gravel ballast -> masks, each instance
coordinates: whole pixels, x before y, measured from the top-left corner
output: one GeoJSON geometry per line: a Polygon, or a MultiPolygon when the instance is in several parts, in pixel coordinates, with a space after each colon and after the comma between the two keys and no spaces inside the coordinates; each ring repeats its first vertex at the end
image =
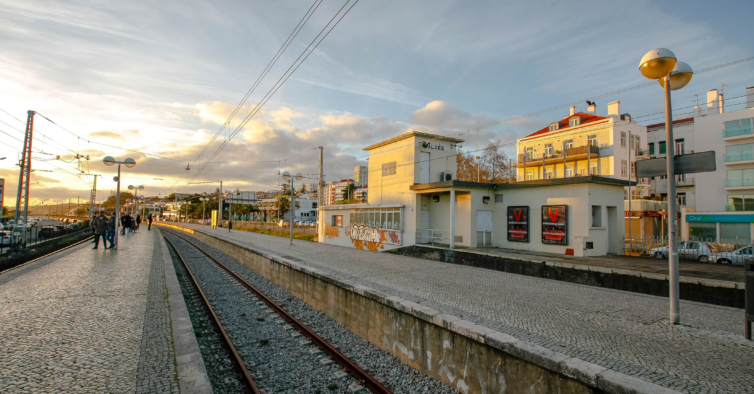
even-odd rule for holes
{"type": "MultiPolygon", "coordinates": [[[[351,393],[349,386],[355,383],[352,377],[337,378],[336,374],[342,367],[335,363],[325,365],[322,356],[309,344],[301,342],[303,338],[296,335],[296,331],[221,268],[169,231],[164,231],[184,257],[225,328],[258,386],[267,393],[351,393]]],[[[227,255],[201,242],[187,236],[191,241],[221,262],[335,347],[395,393],[454,393],[458,392],[404,364],[398,359],[356,335],[346,328],[291,294],[227,255]]],[[[209,362],[205,357],[205,363],[210,371],[209,362]]]]}

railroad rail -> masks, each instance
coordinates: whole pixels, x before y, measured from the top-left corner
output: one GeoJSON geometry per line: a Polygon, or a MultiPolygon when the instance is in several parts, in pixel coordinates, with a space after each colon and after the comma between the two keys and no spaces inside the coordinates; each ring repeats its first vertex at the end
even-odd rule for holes
{"type": "MultiPolygon", "coordinates": [[[[343,367],[342,371],[347,373],[356,379],[357,383],[368,389],[374,394],[394,394],[390,390],[324,339],[317,334],[256,288],[215,258],[209,254],[203,249],[184,237],[172,231],[165,231],[181,239],[199,251],[229,274],[274,311],[284,320],[290,324],[305,338],[310,341],[329,358],[341,365],[343,367]]],[[[175,251],[175,246],[172,245],[175,251]]]]}
{"type": "MultiPolygon", "coordinates": [[[[259,390],[236,349],[226,332],[214,310],[205,295],[185,260],[179,252],[176,247],[167,237],[163,237],[173,250],[178,258],[181,262],[201,297],[205,305],[208,309],[214,321],[221,333],[237,364],[241,370],[245,380],[251,390],[255,394],[263,394],[262,390],[259,390]]],[[[201,251],[198,247],[197,249],[201,251]]]]}

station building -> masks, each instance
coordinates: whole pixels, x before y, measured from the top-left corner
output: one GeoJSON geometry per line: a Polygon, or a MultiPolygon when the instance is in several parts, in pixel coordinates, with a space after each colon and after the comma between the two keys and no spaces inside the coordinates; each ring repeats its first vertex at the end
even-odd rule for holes
{"type": "Polygon", "coordinates": [[[624,188],[629,181],[594,175],[542,179],[500,184],[458,181],[456,177],[458,145],[462,139],[413,131],[364,148],[369,154],[368,168],[369,186],[368,203],[319,206],[318,241],[324,243],[380,251],[418,244],[429,244],[450,248],[495,247],[583,256],[595,256],[622,252],[624,233],[624,188]]]}

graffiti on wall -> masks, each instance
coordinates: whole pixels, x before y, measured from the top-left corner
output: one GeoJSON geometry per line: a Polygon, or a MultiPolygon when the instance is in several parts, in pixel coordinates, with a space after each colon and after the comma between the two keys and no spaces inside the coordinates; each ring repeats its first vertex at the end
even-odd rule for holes
{"type": "Polygon", "coordinates": [[[376,251],[380,249],[384,249],[384,244],[401,245],[401,233],[393,230],[384,230],[379,227],[372,227],[364,225],[353,224],[349,228],[349,235],[355,247],[359,249],[366,249],[376,251]]]}
{"type": "Polygon", "coordinates": [[[324,236],[328,238],[329,239],[336,238],[340,236],[338,227],[325,224],[324,232],[324,236]]]}

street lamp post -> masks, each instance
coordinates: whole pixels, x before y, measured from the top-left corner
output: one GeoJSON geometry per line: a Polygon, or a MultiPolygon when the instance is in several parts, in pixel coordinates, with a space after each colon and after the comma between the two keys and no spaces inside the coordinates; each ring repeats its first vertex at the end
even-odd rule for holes
{"type": "Polygon", "coordinates": [[[114,236],[115,244],[115,249],[118,249],[119,232],[117,229],[120,217],[120,191],[121,169],[121,164],[123,164],[128,168],[133,168],[136,164],[135,160],[131,158],[127,158],[122,161],[116,161],[112,156],[107,156],[103,159],[103,163],[108,166],[111,166],[118,163],[118,175],[113,179],[117,182],[116,199],[116,211],[115,209],[116,221],[115,219],[116,227],[114,236]]]}
{"type": "Polygon", "coordinates": [[[689,64],[678,62],[673,52],[664,48],[657,48],[646,53],[642,59],[639,68],[641,73],[647,78],[658,80],[665,91],[666,139],[667,154],[666,159],[668,190],[668,204],[667,208],[668,232],[669,283],[670,293],[670,324],[680,324],[679,293],[679,272],[677,248],[675,244],[677,235],[676,218],[676,189],[674,159],[674,144],[672,122],[671,90],[677,90],[686,86],[693,76],[693,72],[689,64]]]}
{"type": "Polygon", "coordinates": [[[282,175],[283,178],[287,180],[290,179],[290,186],[291,184],[290,191],[291,195],[290,202],[290,206],[291,216],[289,220],[290,234],[290,245],[293,245],[293,220],[295,216],[295,199],[293,189],[293,183],[294,179],[299,180],[303,179],[303,175],[299,172],[293,177],[288,171],[284,171],[282,175]]]}
{"type": "Polygon", "coordinates": [[[209,200],[208,198],[204,197],[199,197],[200,201],[202,201],[203,212],[202,219],[202,225],[206,224],[205,223],[205,209],[206,201],[209,200]]]}
{"type": "Polygon", "coordinates": [[[140,190],[144,190],[144,186],[142,185],[137,186],[131,185],[129,185],[128,188],[129,190],[133,190],[134,194],[134,198],[133,203],[134,201],[134,205],[132,208],[132,212],[134,212],[134,214],[138,213],[138,191],[140,190]]]}

